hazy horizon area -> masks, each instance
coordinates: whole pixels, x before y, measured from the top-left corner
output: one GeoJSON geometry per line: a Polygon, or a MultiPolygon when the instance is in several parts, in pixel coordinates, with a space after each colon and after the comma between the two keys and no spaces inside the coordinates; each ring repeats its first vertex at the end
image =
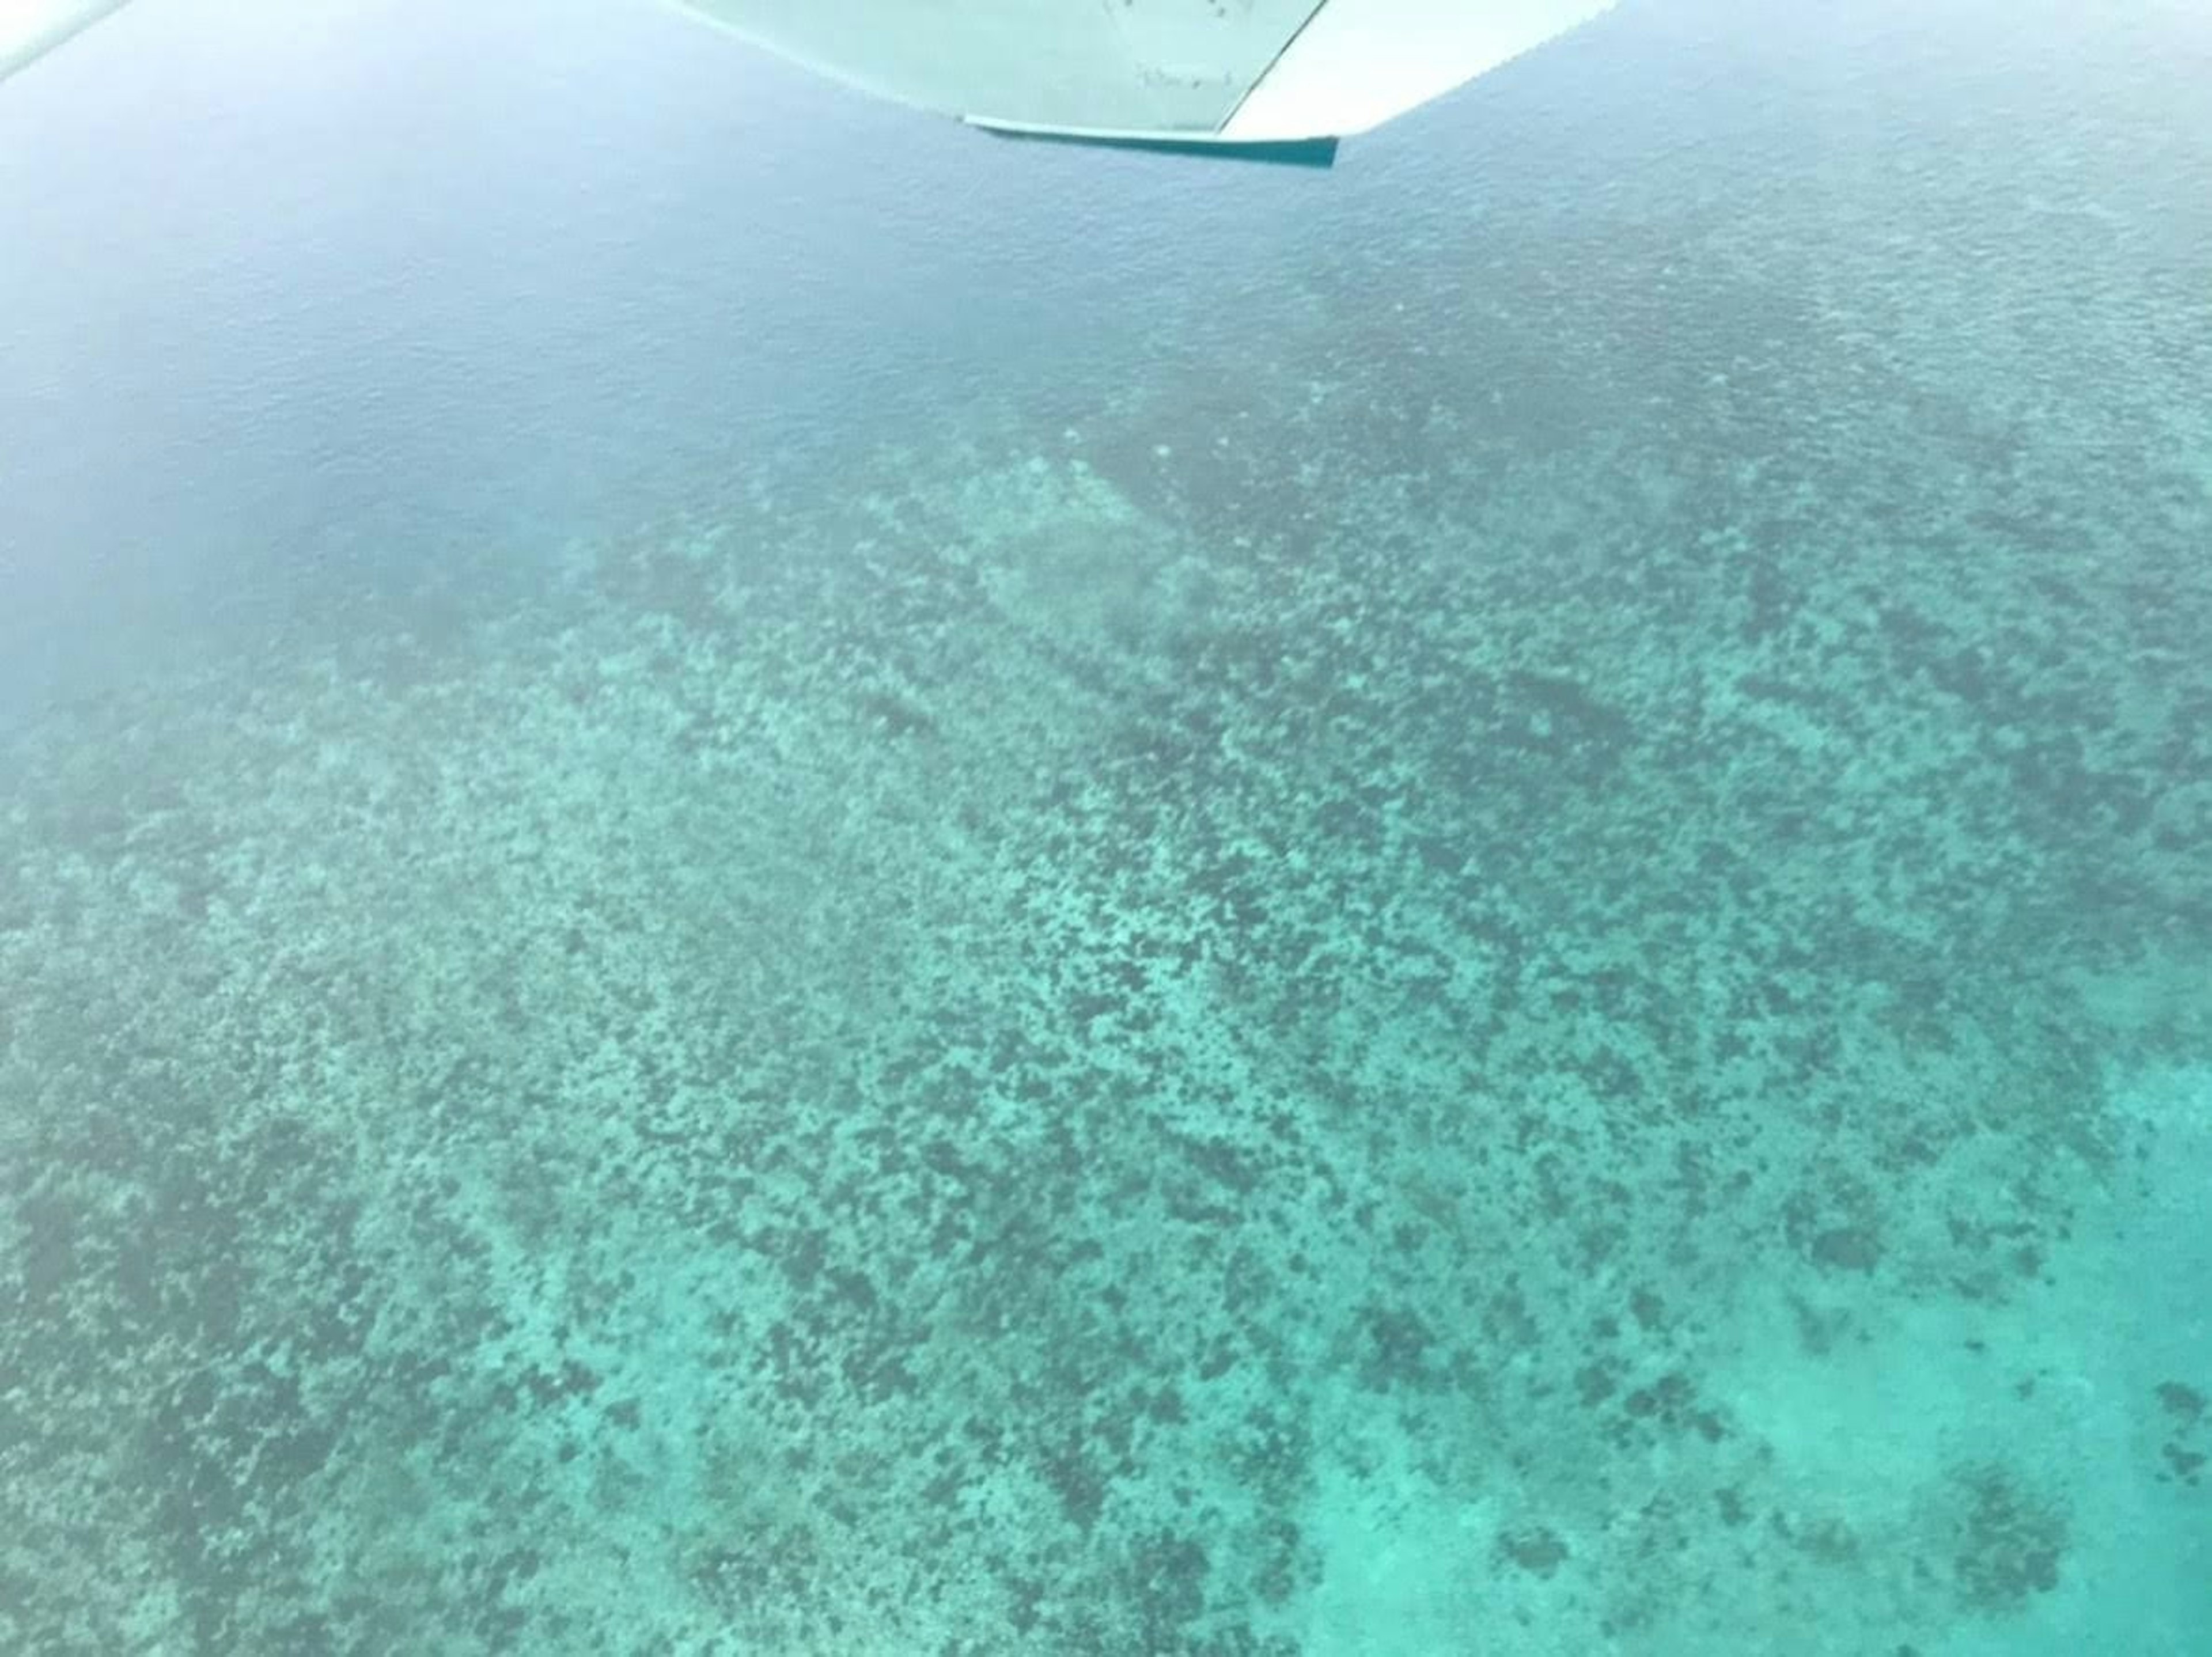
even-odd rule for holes
{"type": "Polygon", "coordinates": [[[1003,143],[818,82],[657,4],[344,0],[270,17],[180,0],[131,8],[0,88],[0,1649],[27,1654],[653,1652],[890,1657],[2194,1656],[2212,1617],[2212,20],[2182,4],[1844,3],[1784,27],[1739,5],[1638,3],[1346,148],[1321,174],[1003,143]]]}

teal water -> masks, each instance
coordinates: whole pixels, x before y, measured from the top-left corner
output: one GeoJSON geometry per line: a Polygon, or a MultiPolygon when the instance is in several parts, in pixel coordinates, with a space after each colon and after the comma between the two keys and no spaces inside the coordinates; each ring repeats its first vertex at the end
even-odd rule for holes
{"type": "Polygon", "coordinates": [[[530,52],[490,50],[512,9],[440,21],[416,0],[366,0],[173,80],[185,130],[115,120],[91,88],[194,15],[184,1],[92,36],[0,99],[0,1651],[34,1653],[650,1653],[1427,1657],[1722,1653],[2195,1655],[2212,1615],[2212,27],[2187,6],[1842,8],[1784,30],[1714,4],[1637,6],[1296,178],[994,145],[706,52],[672,19],[553,4],[530,52]]]}

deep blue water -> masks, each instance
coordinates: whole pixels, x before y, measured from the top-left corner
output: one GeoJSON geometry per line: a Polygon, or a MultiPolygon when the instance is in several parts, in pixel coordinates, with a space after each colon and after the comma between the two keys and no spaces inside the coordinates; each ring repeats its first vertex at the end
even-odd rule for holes
{"type": "Polygon", "coordinates": [[[823,86],[651,4],[335,4],[287,27],[191,1],[123,17],[23,78],[0,110],[0,222],[8,226],[0,437],[8,569],[33,597],[9,621],[36,634],[143,617],[153,632],[191,627],[229,601],[312,604],[317,593],[398,578],[425,560],[509,568],[559,538],[619,529],[726,492],[750,476],[942,423],[948,404],[1000,398],[1079,409],[1169,349],[1177,328],[1234,326],[1286,256],[1314,193],[1305,181],[1020,153],[823,86]]]}
{"type": "MultiPolygon", "coordinates": [[[[1715,3],[1626,8],[1583,39],[1355,143],[1334,176],[1313,178],[1013,149],[826,87],[648,3],[435,4],[344,0],[280,27],[206,0],[179,0],[117,19],[12,86],[0,112],[0,488],[10,661],[81,674],[88,644],[194,634],[218,614],[347,603],[432,563],[503,582],[556,543],[710,505],[763,472],[828,464],[887,435],[929,434],[982,406],[1071,420],[1159,375],[1221,376],[1282,359],[1283,327],[1316,292],[1349,314],[1435,305],[1435,349],[1498,349],[1470,294],[1541,271],[1547,238],[1586,268],[1543,272],[1565,286],[1639,282],[1711,221],[1765,211],[1853,247],[1864,191],[1894,189],[1901,218],[1929,207],[1948,161],[1969,178],[1957,207],[1975,211],[2021,100],[2080,98],[2076,125],[2036,134],[2047,144],[2131,144],[2162,128],[2172,149],[2129,170],[2087,149],[2093,188],[2144,264],[2192,260],[2205,228],[2192,117],[2206,27],[2181,7],[2088,23],[2046,6],[2024,25],[1996,10],[1858,8],[1778,28],[1715,3]]],[[[1561,338],[1498,368],[1541,397],[1605,398],[1612,385],[1564,355],[1601,343],[1561,338]]],[[[1679,288],[1623,346],[1700,373],[1700,346],[1671,328],[1698,304],[1679,288]]]]}

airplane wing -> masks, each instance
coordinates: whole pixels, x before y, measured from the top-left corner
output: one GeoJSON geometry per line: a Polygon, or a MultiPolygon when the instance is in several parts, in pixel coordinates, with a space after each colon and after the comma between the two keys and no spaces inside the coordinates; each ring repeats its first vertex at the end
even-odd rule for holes
{"type": "MultiPolygon", "coordinates": [[[[817,71],[858,88],[1010,137],[1328,165],[1341,137],[1373,128],[1606,11],[1614,0],[675,0],[683,9],[817,71]]],[[[124,0],[0,0],[0,78],[28,63],[119,5],[124,0]]]]}
{"type": "Polygon", "coordinates": [[[1328,164],[1340,137],[1371,129],[1607,10],[1614,0],[679,0],[679,3],[830,78],[1009,136],[1328,164]]]}

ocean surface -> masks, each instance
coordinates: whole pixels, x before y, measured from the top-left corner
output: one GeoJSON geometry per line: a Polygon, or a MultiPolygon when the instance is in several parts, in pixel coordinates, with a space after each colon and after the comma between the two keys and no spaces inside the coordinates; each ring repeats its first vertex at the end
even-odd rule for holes
{"type": "Polygon", "coordinates": [[[638,0],[338,0],[282,9],[173,0],[129,9],[0,89],[0,1650],[13,1654],[722,1654],[728,1657],[2203,1657],[2212,1600],[2212,12],[2193,3],[1844,0],[1804,18],[1715,0],[1643,0],[1346,149],[1329,174],[1014,146],[842,92],[638,0]]]}

